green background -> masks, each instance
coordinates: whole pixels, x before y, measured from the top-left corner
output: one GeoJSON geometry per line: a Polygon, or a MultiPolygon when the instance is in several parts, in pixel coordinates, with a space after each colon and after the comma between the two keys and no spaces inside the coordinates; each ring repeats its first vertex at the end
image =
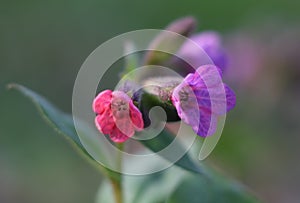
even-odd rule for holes
{"type": "MultiPolygon", "coordinates": [[[[71,112],[71,100],[73,84],[78,70],[85,59],[95,48],[105,41],[119,34],[137,29],[154,28],[162,29],[170,22],[182,16],[191,15],[199,20],[198,30],[213,29],[229,37],[239,30],[245,28],[249,31],[248,35],[257,37],[262,20],[278,30],[299,27],[299,12],[300,4],[295,1],[273,1],[269,0],[255,1],[142,1],[40,1],[33,0],[23,1],[1,1],[0,12],[0,135],[0,202],[7,203],[62,202],[69,203],[93,202],[101,179],[97,171],[80,158],[67,143],[42,121],[31,103],[17,92],[5,90],[6,84],[12,82],[20,83],[42,94],[66,112],[71,112]]],[[[300,67],[283,67],[276,72],[269,68],[260,80],[269,76],[268,71],[278,75],[279,81],[273,82],[281,88],[266,89],[266,94],[255,94],[256,90],[240,87],[228,81],[237,91],[238,100],[236,109],[228,114],[227,121],[222,138],[217,147],[208,161],[229,176],[236,178],[250,187],[259,197],[267,202],[298,202],[300,198],[298,191],[300,187],[299,143],[299,93],[300,67]],[[278,96],[276,101],[271,101],[268,95],[271,91],[278,96]]]]}

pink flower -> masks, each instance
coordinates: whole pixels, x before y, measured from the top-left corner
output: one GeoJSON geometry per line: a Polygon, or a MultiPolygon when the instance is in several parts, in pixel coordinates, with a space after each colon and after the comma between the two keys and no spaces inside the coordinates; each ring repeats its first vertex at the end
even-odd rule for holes
{"type": "Polygon", "coordinates": [[[97,128],[101,133],[110,135],[110,139],[115,142],[119,143],[124,142],[128,139],[133,136],[135,131],[140,131],[144,128],[144,124],[141,113],[138,109],[133,103],[131,99],[128,95],[121,91],[117,91],[105,90],[96,97],[93,102],[93,110],[97,115],[95,119],[95,123],[97,128]]]}

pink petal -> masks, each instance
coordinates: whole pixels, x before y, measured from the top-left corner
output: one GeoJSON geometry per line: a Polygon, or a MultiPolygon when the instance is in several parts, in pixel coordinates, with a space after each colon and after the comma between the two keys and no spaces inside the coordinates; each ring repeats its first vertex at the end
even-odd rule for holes
{"type": "Polygon", "coordinates": [[[115,127],[110,134],[110,136],[111,140],[117,143],[125,142],[125,141],[129,139],[129,137],[124,134],[116,127],[115,127]]]}
{"type": "Polygon", "coordinates": [[[110,90],[106,90],[98,94],[98,96],[94,99],[92,107],[93,107],[93,111],[96,113],[101,114],[110,104],[112,96],[112,91],[110,90]]]}
{"type": "Polygon", "coordinates": [[[132,101],[129,103],[130,111],[130,116],[132,123],[137,131],[139,131],[143,130],[144,126],[144,121],[143,123],[142,115],[138,108],[134,105],[132,101]]]}
{"type": "Polygon", "coordinates": [[[131,98],[128,95],[123,92],[119,91],[115,91],[114,93],[113,91],[112,107],[111,107],[115,124],[119,131],[121,131],[123,135],[124,134],[129,137],[133,136],[134,132],[134,125],[131,118],[130,112],[132,107],[129,106],[133,105],[131,98]]]}
{"type": "Polygon", "coordinates": [[[129,115],[128,118],[116,119],[115,122],[115,127],[119,129],[118,130],[122,132],[122,134],[127,135],[125,136],[132,137],[134,134],[134,128],[132,124],[131,123],[129,115]]]}
{"type": "Polygon", "coordinates": [[[100,123],[101,117],[102,116],[96,116],[94,121],[95,121],[96,128],[102,133],[104,134],[101,127],[99,121],[100,123]]]}
{"type": "Polygon", "coordinates": [[[115,123],[113,119],[113,117],[110,111],[109,110],[105,110],[101,115],[97,115],[95,120],[96,126],[100,132],[102,132],[104,134],[110,134],[113,129],[115,125],[115,123]]]}
{"type": "Polygon", "coordinates": [[[112,93],[113,99],[120,99],[128,103],[131,101],[131,98],[125,93],[121,91],[115,91],[112,93]]]}

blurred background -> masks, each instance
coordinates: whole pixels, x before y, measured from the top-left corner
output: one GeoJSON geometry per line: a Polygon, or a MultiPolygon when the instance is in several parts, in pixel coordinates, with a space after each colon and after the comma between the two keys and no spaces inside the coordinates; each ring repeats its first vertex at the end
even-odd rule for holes
{"type": "Polygon", "coordinates": [[[79,1],[75,0],[59,1],[13,1],[1,0],[0,13],[1,30],[0,37],[0,203],[13,203],[58,202],[71,203],[93,202],[101,179],[100,174],[76,154],[74,150],[41,119],[34,107],[26,98],[14,91],[6,91],[6,83],[15,82],[25,85],[43,95],[66,112],[71,112],[71,100],[73,84],[80,66],[90,53],[103,42],[119,34],[137,29],[154,28],[163,28],[170,22],[182,16],[192,15],[199,20],[198,30],[215,30],[221,33],[230,58],[230,65],[225,75],[225,80],[237,93],[237,107],[228,114],[223,136],[208,161],[228,175],[239,180],[246,185],[265,202],[277,203],[282,202],[295,203],[300,201],[300,164],[299,160],[300,128],[299,122],[300,108],[300,30],[299,1],[263,0],[256,2],[248,0],[242,1],[231,0],[215,2],[193,1],[178,2],[174,1],[79,1]]]}

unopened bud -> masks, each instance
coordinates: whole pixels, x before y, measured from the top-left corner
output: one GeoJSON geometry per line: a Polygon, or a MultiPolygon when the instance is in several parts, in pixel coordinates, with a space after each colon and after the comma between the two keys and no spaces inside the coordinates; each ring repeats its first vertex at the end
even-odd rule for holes
{"type": "Polygon", "coordinates": [[[172,57],[172,55],[167,53],[176,53],[176,52],[181,46],[184,43],[185,39],[182,35],[188,37],[195,28],[196,26],[196,20],[192,17],[185,17],[172,22],[168,27],[167,25],[166,31],[162,31],[150,44],[149,46],[149,50],[145,56],[144,60],[144,64],[147,65],[162,64],[171,57],[172,57]],[[174,34],[176,33],[180,34],[178,35],[174,34]],[[171,32],[166,32],[169,31],[171,32]]]}

